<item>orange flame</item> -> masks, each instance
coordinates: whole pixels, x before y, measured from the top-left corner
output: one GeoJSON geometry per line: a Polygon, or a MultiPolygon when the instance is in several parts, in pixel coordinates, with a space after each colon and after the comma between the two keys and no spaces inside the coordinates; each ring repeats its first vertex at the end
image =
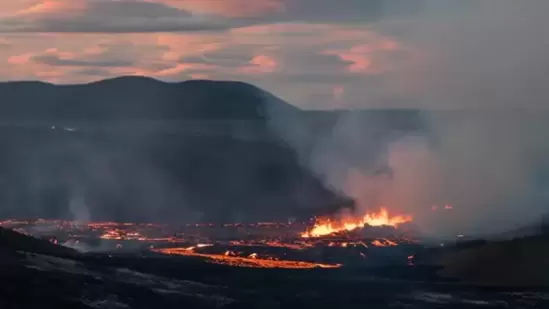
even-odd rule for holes
{"type": "Polygon", "coordinates": [[[398,227],[399,224],[402,224],[413,220],[411,216],[390,216],[388,210],[385,208],[381,208],[379,212],[369,213],[357,220],[356,219],[344,220],[337,222],[326,220],[323,222],[317,222],[313,228],[301,234],[301,236],[305,238],[326,236],[331,234],[346,231],[351,231],[362,228],[366,226],[389,226],[398,227]]]}

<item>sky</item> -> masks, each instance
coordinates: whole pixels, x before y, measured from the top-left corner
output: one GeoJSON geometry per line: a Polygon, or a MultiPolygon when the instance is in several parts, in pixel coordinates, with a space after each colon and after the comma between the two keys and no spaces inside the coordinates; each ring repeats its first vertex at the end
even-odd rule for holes
{"type": "Polygon", "coordinates": [[[144,75],[167,81],[180,81],[192,79],[239,80],[254,84],[301,108],[392,108],[485,106],[542,106],[546,104],[547,61],[543,61],[549,52],[549,39],[544,29],[549,29],[549,23],[542,12],[549,8],[548,1],[540,0],[513,1],[509,0],[244,0],[5,0],[0,2],[0,80],[37,80],[64,84],[89,82],[122,75],[144,75]]]}

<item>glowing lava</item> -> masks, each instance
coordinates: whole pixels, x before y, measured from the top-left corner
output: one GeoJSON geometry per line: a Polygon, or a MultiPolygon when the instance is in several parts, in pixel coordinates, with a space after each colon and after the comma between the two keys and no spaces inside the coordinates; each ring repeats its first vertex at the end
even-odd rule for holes
{"type": "Polygon", "coordinates": [[[323,220],[315,224],[312,229],[301,234],[301,236],[305,238],[326,236],[332,234],[345,231],[351,231],[369,226],[387,226],[398,227],[398,225],[409,222],[413,220],[411,216],[404,216],[400,215],[396,216],[391,216],[386,208],[381,208],[380,212],[372,213],[368,213],[360,219],[344,219],[336,222],[329,220],[323,220]]]}
{"type": "Polygon", "coordinates": [[[342,266],[342,264],[326,264],[301,261],[285,260],[281,260],[269,258],[261,258],[256,252],[244,257],[235,256],[237,254],[231,251],[227,251],[222,255],[215,254],[199,253],[194,250],[199,246],[187,248],[177,248],[155,249],[151,249],[154,252],[170,255],[176,255],[196,257],[205,259],[210,263],[226,265],[235,267],[258,268],[275,268],[298,269],[323,268],[338,268],[342,266]]]}

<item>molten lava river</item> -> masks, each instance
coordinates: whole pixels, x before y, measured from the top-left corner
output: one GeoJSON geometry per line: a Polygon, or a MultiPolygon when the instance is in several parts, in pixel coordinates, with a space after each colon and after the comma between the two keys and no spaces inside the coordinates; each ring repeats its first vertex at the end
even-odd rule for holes
{"type": "MultiPolygon", "coordinates": [[[[412,217],[403,215],[391,216],[388,210],[382,208],[379,212],[369,213],[359,218],[317,218],[313,224],[296,222],[290,223],[263,222],[252,224],[191,224],[177,227],[160,224],[101,222],[88,223],[56,220],[33,220],[29,221],[15,220],[0,221],[0,226],[13,229],[22,233],[45,239],[57,244],[74,248],[83,252],[134,253],[154,255],[161,255],[201,260],[207,263],[220,264],[237,267],[305,269],[310,268],[337,268],[349,265],[361,265],[375,259],[386,260],[386,251],[399,252],[416,243],[405,224],[412,222],[412,217]]],[[[408,257],[404,251],[401,256],[408,257]]]]}

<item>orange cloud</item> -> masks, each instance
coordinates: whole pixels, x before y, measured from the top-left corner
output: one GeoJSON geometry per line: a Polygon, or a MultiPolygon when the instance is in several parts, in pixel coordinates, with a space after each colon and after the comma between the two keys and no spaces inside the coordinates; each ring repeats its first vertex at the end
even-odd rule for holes
{"type": "Polygon", "coordinates": [[[386,70],[391,64],[384,61],[384,55],[399,50],[400,46],[396,41],[386,38],[376,36],[371,38],[371,43],[356,45],[346,50],[329,50],[324,52],[324,54],[337,56],[341,59],[350,63],[347,68],[348,72],[355,73],[373,74],[380,73],[386,70]]]}
{"type": "Polygon", "coordinates": [[[190,74],[190,77],[193,79],[201,80],[205,80],[210,78],[208,74],[200,73],[196,73],[198,74],[190,74]]]}
{"type": "Polygon", "coordinates": [[[0,1],[0,17],[3,17],[10,16],[18,12],[28,8],[42,2],[43,1],[35,0],[20,0],[16,1],[0,1]]]}
{"type": "Polygon", "coordinates": [[[259,35],[270,34],[286,34],[290,33],[294,34],[299,33],[304,34],[319,33],[323,32],[326,33],[326,31],[330,32],[338,28],[338,25],[321,24],[293,23],[281,23],[275,24],[254,25],[246,27],[231,29],[231,33],[242,34],[255,34],[259,35]]]}
{"type": "Polygon", "coordinates": [[[45,0],[24,9],[18,11],[16,15],[46,14],[56,14],[71,15],[71,13],[76,13],[81,12],[86,9],[87,5],[87,1],[83,0],[72,0],[68,1],[60,0],[45,0]]]}
{"type": "Polygon", "coordinates": [[[342,60],[352,62],[348,67],[349,72],[356,73],[368,73],[372,65],[372,61],[370,55],[351,53],[343,53],[339,55],[342,60]]]}
{"type": "Polygon", "coordinates": [[[280,0],[146,0],[150,2],[159,2],[195,13],[202,14],[207,14],[218,15],[228,17],[239,17],[260,16],[267,13],[285,11],[285,4],[280,0]]]}
{"type": "Polygon", "coordinates": [[[241,69],[242,73],[253,74],[272,73],[276,71],[278,65],[277,61],[273,58],[269,56],[263,55],[258,55],[253,58],[250,62],[250,66],[247,66],[241,69]]]}
{"type": "Polygon", "coordinates": [[[178,63],[174,67],[159,71],[147,71],[145,70],[139,71],[139,75],[143,75],[157,77],[173,77],[177,78],[181,73],[193,71],[193,73],[188,74],[193,75],[204,74],[202,73],[197,73],[194,71],[212,71],[218,68],[212,65],[191,63],[178,63]]]}
{"type": "Polygon", "coordinates": [[[227,43],[222,41],[220,38],[215,35],[201,34],[160,34],[156,36],[156,44],[168,46],[169,50],[163,55],[163,59],[167,61],[177,61],[185,56],[201,55],[205,53],[221,50],[227,43]]]}
{"type": "Polygon", "coordinates": [[[7,59],[8,64],[17,65],[21,65],[29,63],[33,55],[34,54],[28,53],[27,54],[11,56],[7,59]]]}
{"type": "Polygon", "coordinates": [[[6,47],[11,45],[11,43],[6,39],[0,37],[0,48],[2,47],[6,47]]]}

